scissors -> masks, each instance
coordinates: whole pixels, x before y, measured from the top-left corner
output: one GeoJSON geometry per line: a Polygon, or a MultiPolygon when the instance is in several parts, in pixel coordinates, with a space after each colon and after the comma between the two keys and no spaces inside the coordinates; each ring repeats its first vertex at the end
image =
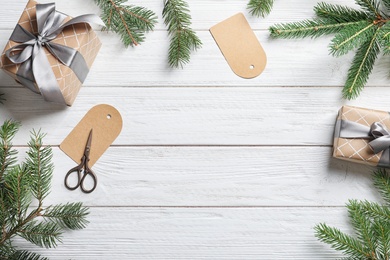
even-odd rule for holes
{"type": "Polygon", "coordinates": [[[92,137],[92,129],[91,129],[89,134],[83,155],[81,159],[81,163],[77,166],[69,170],[65,177],[65,187],[70,190],[76,190],[79,186],[83,193],[90,193],[96,188],[97,184],[97,178],[93,171],[89,168],[88,163],[90,159],[89,157],[90,153],[92,137]],[[77,183],[75,186],[71,187],[68,183],[68,179],[70,175],[75,174],[73,173],[77,173],[77,183]],[[93,187],[90,189],[86,189],[84,186],[84,181],[88,175],[92,178],[93,182],[93,187]],[[83,172],[83,177],[82,175],[83,172]]]}

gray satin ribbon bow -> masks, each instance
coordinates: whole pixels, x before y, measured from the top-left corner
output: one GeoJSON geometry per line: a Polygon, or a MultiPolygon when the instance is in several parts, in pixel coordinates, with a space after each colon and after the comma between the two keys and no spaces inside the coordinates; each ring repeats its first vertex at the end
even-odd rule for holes
{"type": "Polygon", "coordinates": [[[37,93],[41,93],[45,100],[62,104],[66,104],[55,76],[44,50],[44,47],[63,64],[71,68],[81,82],[83,83],[89,71],[88,65],[83,57],[78,51],[66,46],[52,42],[62,31],[65,27],[76,24],[83,23],[91,23],[102,24],[101,19],[96,15],[91,14],[78,16],[65,23],[64,22],[66,15],[55,11],[55,3],[37,4],[36,9],[37,27],[38,31],[37,36],[31,33],[18,24],[12,34],[10,40],[21,44],[15,46],[6,51],[6,55],[10,61],[16,64],[21,64],[16,75],[18,80],[25,86],[37,93]],[[35,86],[34,81],[40,90],[38,92],[35,86]],[[14,50],[19,53],[13,54],[14,50]]]}
{"type": "Polygon", "coordinates": [[[358,123],[350,121],[344,120],[340,120],[340,130],[339,137],[347,139],[355,138],[372,140],[368,143],[373,150],[375,154],[383,151],[380,161],[378,165],[384,167],[390,167],[390,131],[382,124],[378,122],[374,122],[370,127],[362,125],[358,123]]]}

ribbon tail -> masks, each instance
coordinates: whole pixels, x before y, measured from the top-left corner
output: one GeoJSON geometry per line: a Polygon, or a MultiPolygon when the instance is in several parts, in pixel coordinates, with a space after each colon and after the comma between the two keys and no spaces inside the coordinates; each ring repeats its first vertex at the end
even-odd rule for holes
{"type": "Polygon", "coordinates": [[[40,92],[37,88],[35,84],[34,85],[35,79],[32,70],[32,61],[33,60],[29,59],[28,60],[21,64],[16,74],[17,78],[18,81],[23,85],[35,93],[39,94],[40,92]]]}
{"type": "Polygon", "coordinates": [[[51,71],[51,66],[43,49],[41,46],[37,46],[38,49],[33,57],[32,66],[34,73],[35,80],[39,88],[41,93],[45,100],[66,105],[66,103],[54,74],[52,70],[51,71]]]}
{"type": "Polygon", "coordinates": [[[83,56],[76,50],[67,46],[62,45],[51,42],[46,44],[47,49],[62,63],[72,69],[72,70],[78,78],[82,83],[84,82],[89,72],[89,68],[83,56]]]}

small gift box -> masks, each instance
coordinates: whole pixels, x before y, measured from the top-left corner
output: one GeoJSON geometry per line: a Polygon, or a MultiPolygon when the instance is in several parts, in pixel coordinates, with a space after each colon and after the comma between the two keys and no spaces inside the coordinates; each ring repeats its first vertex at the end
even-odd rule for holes
{"type": "Polygon", "coordinates": [[[43,96],[45,100],[71,106],[77,95],[101,46],[101,43],[94,31],[90,27],[89,23],[102,23],[99,17],[95,15],[85,15],[74,18],[68,16],[55,10],[55,3],[39,4],[32,0],[30,0],[27,5],[6,46],[0,60],[0,65],[3,70],[17,81],[34,92],[39,93],[43,96]]]}
{"type": "Polygon", "coordinates": [[[340,159],[382,167],[390,167],[390,153],[389,149],[390,145],[390,118],[389,112],[375,110],[348,106],[343,106],[339,112],[335,128],[334,141],[334,147],[333,156],[340,159]]]}

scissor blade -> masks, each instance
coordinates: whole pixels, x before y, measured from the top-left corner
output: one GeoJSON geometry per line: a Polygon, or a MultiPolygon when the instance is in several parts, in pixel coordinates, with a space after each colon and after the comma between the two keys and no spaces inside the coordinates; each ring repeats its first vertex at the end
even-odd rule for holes
{"type": "Polygon", "coordinates": [[[91,129],[88,137],[85,149],[85,155],[88,156],[89,156],[90,149],[91,147],[92,137],[93,129],[91,129]]]}

